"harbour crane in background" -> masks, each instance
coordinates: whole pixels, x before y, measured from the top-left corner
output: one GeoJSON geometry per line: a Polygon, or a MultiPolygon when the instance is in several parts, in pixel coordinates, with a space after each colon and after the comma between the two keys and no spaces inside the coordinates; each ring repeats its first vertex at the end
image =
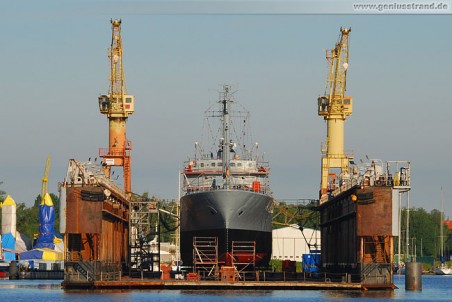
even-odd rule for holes
{"type": "Polygon", "coordinates": [[[346,81],[349,58],[349,35],[352,28],[340,28],[340,38],[333,49],[326,51],[326,58],[328,62],[329,71],[324,95],[318,98],[318,115],[323,116],[327,123],[327,133],[326,146],[322,146],[321,175],[321,182],[320,197],[325,196],[328,192],[333,190],[345,182],[350,181],[350,163],[353,159],[353,154],[345,154],[344,149],[344,125],[346,118],[352,114],[352,97],[344,95],[346,90],[346,81]],[[340,176],[339,179],[331,169],[340,169],[340,176]]]}
{"type": "Polygon", "coordinates": [[[46,162],[44,173],[43,178],[42,176],[42,180],[41,197],[43,201],[46,193],[48,193],[48,179],[50,167],[50,155],[48,155],[46,162]]]}
{"type": "Polygon", "coordinates": [[[134,95],[127,95],[123,65],[123,51],[121,35],[121,20],[111,20],[112,32],[111,46],[109,50],[110,72],[110,88],[108,94],[99,96],[99,109],[101,113],[107,116],[109,123],[109,148],[99,148],[99,156],[103,158],[103,164],[105,171],[105,175],[110,178],[112,166],[123,166],[124,191],[131,195],[131,155],[132,145],[131,141],[127,140],[126,131],[126,123],[128,116],[134,112],[134,95]]]}

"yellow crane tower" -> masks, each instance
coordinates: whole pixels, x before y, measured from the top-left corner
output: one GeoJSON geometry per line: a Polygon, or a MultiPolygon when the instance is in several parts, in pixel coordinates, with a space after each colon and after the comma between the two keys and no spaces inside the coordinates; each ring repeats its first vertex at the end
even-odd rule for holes
{"type": "Polygon", "coordinates": [[[48,179],[50,167],[50,155],[48,155],[46,162],[44,174],[42,180],[41,196],[42,200],[44,200],[45,194],[48,193],[48,179]]]}
{"type": "Polygon", "coordinates": [[[329,71],[324,96],[318,98],[318,115],[323,116],[327,123],[327,131],[326,148],[322,147],[321,174],[321,185],[320,196],[325,196],[329,190],[333,190],[343,182],[347,182],[350,178],[350,165],[353,155],[346,155],[344,151],[344,124],[347,117],[352,114],[352,98],[349,96],[344,96],[346,89],[346,80],[349,57],[349,35],[352,28],[340,28],[340,38],[333,49],[326,51],[326,58],[328,62],[329,71]],[[340,176],[338,179],[336,174],[331,172],[333,168],[340,169],[340,176]]]}
{"type": "Polygon", "coordinates": [[[123,66],[123,52],[121,34],[121,20],[111,20],[112,30],[112,35],[111,46],[109,50],[110,72],[110,89],[108,94],[99,96],[99,108],[101,113],[106,115],[109,121],[109,148],[99,148],[99,156],[103,158],[103,164],[105,168],[106,177],[110,177],[112,166],[123,166],[124,188],[126,193],[131,193],[131,162],[130,153],[132,149],[131,141],[128,141],[126,135],[126,123],[128,116],[134,112],[134,96],[127,94],[123,66]]]}

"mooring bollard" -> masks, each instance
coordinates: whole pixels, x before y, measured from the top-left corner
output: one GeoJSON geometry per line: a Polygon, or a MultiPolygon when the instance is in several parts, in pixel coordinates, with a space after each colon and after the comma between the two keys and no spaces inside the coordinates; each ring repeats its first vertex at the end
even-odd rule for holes
{"type": "Polygon", "coordinates": [[[408,262],[406,263],[405,274],[405,289],[408,290],[418,291],[422,291],[422,263],[414,262],[408,262]]]}

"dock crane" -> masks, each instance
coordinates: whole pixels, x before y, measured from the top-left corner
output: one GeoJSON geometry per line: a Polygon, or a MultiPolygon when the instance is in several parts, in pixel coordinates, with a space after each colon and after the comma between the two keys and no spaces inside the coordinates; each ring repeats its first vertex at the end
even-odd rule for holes
{"type": "Polygon", "coordinates": [[[109,93],[105,95],[100,95],[98,99],[100,113],[106,115],[109,121],[109,148],[99,148],[99,156],[103,158],[103,164],[105,171],[105,175],[110,178],[112,166],[123,166],[124,187],[124,191],[129,194],[131,193],[131,160],[130,153],[132,149],[132,145],[131,141],[127,140],[126,131],[126,123],[128,116],[134,112],[134,95],[127,95],[123,65],[123,52],[121,34],[121,20],[111,20],[112,32],[111,46],[109,50],[110,72],[110,86],[109,93]]]}
{"type": "Polygon", "coordinates": [[[346,90],[346,81],[349,58],[349,35],[352,28],[340,28],[340,38],[333,49],[326,51],[326,58],[328,63],[329,71],[324,95],[318,98],[318,115],[323,116],[327,123],[327,131],[326,148],[322,145],[321,176],[321,187],[320,192],[321,202],[325,200],[322,196],[326,196],[327,192],[333,190],[338,186],[350,180],[350,162],[353,158],[353,155],[346,155],[344,151],[344,125],[346,118],[352,114],[352,97],[344,95],[346,90]],[[340,169],[340,179],[336,179],[336,174],[332,173],[333,168],[340,169]]]}

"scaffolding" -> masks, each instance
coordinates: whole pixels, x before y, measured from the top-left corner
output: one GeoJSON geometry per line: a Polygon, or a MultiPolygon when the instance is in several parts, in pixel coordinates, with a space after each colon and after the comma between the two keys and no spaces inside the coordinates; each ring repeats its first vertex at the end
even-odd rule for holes
{"type": "Polygon", "coordinates": [[[146,198],[139,198],[131,202],[130,203],[130,210],[129,223],[130,227],[129,240],[130,262],[129,270],[130,276],[140,277],[148,276],[160,273],[160,238],[159,213],[157,203],[146,198]]]}
{"type": "Polygon", "coordinates": [[[255,271],[256,255],[256,241],[232,241],[232,266],[236,267],[239,273],[243,271],[248,270],[255,271]]]}
{"type": "Polygon", "coordinates": [[[193,237],[193,268],[195,273],[201,275],[205,278],[218,278],[219,273],[218,268],[218,237],[193,237]]]}

